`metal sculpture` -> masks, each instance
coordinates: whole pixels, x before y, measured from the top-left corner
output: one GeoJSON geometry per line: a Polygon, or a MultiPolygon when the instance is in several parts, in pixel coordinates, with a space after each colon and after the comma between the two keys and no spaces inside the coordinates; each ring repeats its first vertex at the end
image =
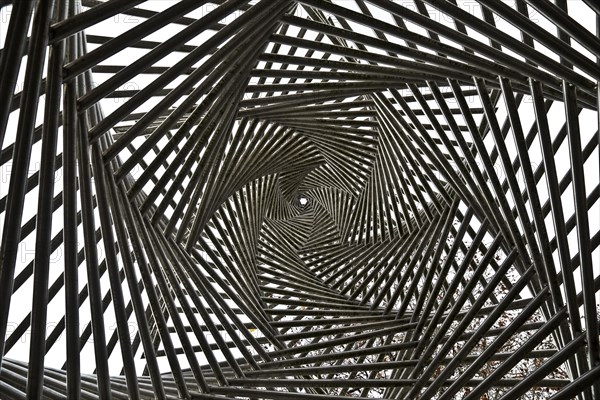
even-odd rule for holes
{"type": "Polygon", "coordinates": [[[0,163],[2,167],[0,280],[0,399],[177,399],[321,399],[381,397],[391,399],[600,398],[599,298],[600,258],[598,93],[600,42],[593,24],[600,19],[599,4],[592,0],[441,1],[437,0],[212,0],[153,1],[132,0],[4,0],[0,2],[4,28],[0,62],[0,163]]]}

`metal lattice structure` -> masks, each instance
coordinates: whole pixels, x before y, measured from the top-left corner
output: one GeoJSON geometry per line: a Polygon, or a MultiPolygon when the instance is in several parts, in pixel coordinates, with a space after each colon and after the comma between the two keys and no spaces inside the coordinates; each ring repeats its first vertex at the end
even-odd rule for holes
{"type": "Polygon", "coordinates": [[[212,0],[153,1],[131,0],[1,0],[0,75],[0,165],[2,169],[0,279],[0,399],[328,399],[380,397],[390,399],[600,399],[599,307],[600,299],[600,143],[598,110],[600,70],[600,8],[595,0],[477,0],[212,0]]]}

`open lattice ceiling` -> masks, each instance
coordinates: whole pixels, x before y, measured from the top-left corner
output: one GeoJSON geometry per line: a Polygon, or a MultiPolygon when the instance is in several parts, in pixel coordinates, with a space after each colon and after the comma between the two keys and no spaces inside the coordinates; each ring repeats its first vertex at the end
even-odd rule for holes
{"type": "Polygon", "coordinates": [[[594,0],[445,0],[222,0],[109,0],[0,0],[0,226],[0,356],[0,399],[192,398],[197,399],[324,399],[374,397],[393,399],[600,399],[599,293],[600,283],[600,142],[598,109],[600,69],[600,9],[594,0]]]}

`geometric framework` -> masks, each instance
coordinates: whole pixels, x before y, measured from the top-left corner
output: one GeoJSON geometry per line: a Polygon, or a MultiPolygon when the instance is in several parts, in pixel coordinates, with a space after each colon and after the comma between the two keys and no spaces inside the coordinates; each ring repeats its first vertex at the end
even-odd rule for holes
{"type": "Polygon", "coordinates": [[[179,399],[320,399],[380,397],[390,399],[600,399],[599,305],[600,301],[600,148],[599,117],[600,7],[592,0],[441,1],[433,0],[213,0],[151,1],[133,0],[0,0],[2,27],[0,62],[0,225],[0,398],[13,399],[179,399]]]}

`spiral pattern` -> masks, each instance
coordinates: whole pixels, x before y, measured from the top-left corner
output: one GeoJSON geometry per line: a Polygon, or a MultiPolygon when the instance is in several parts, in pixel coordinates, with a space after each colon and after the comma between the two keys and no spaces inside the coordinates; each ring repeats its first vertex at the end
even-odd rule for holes
{"type": "Polygon", "coordinates": [[[600,147],[599,120],[600,40],[594,28],[600,9],[594,0],[441,1],[433,0],[192,0],[170,1],[114,0],[1,0],[0,5],[5,31],[0,41],[0,162],[3,183],[0,193],[0,338],[0,399],[302,399],[381,398],[392,399],[600,399],[599,305],[600,301],[600,147]]]}

